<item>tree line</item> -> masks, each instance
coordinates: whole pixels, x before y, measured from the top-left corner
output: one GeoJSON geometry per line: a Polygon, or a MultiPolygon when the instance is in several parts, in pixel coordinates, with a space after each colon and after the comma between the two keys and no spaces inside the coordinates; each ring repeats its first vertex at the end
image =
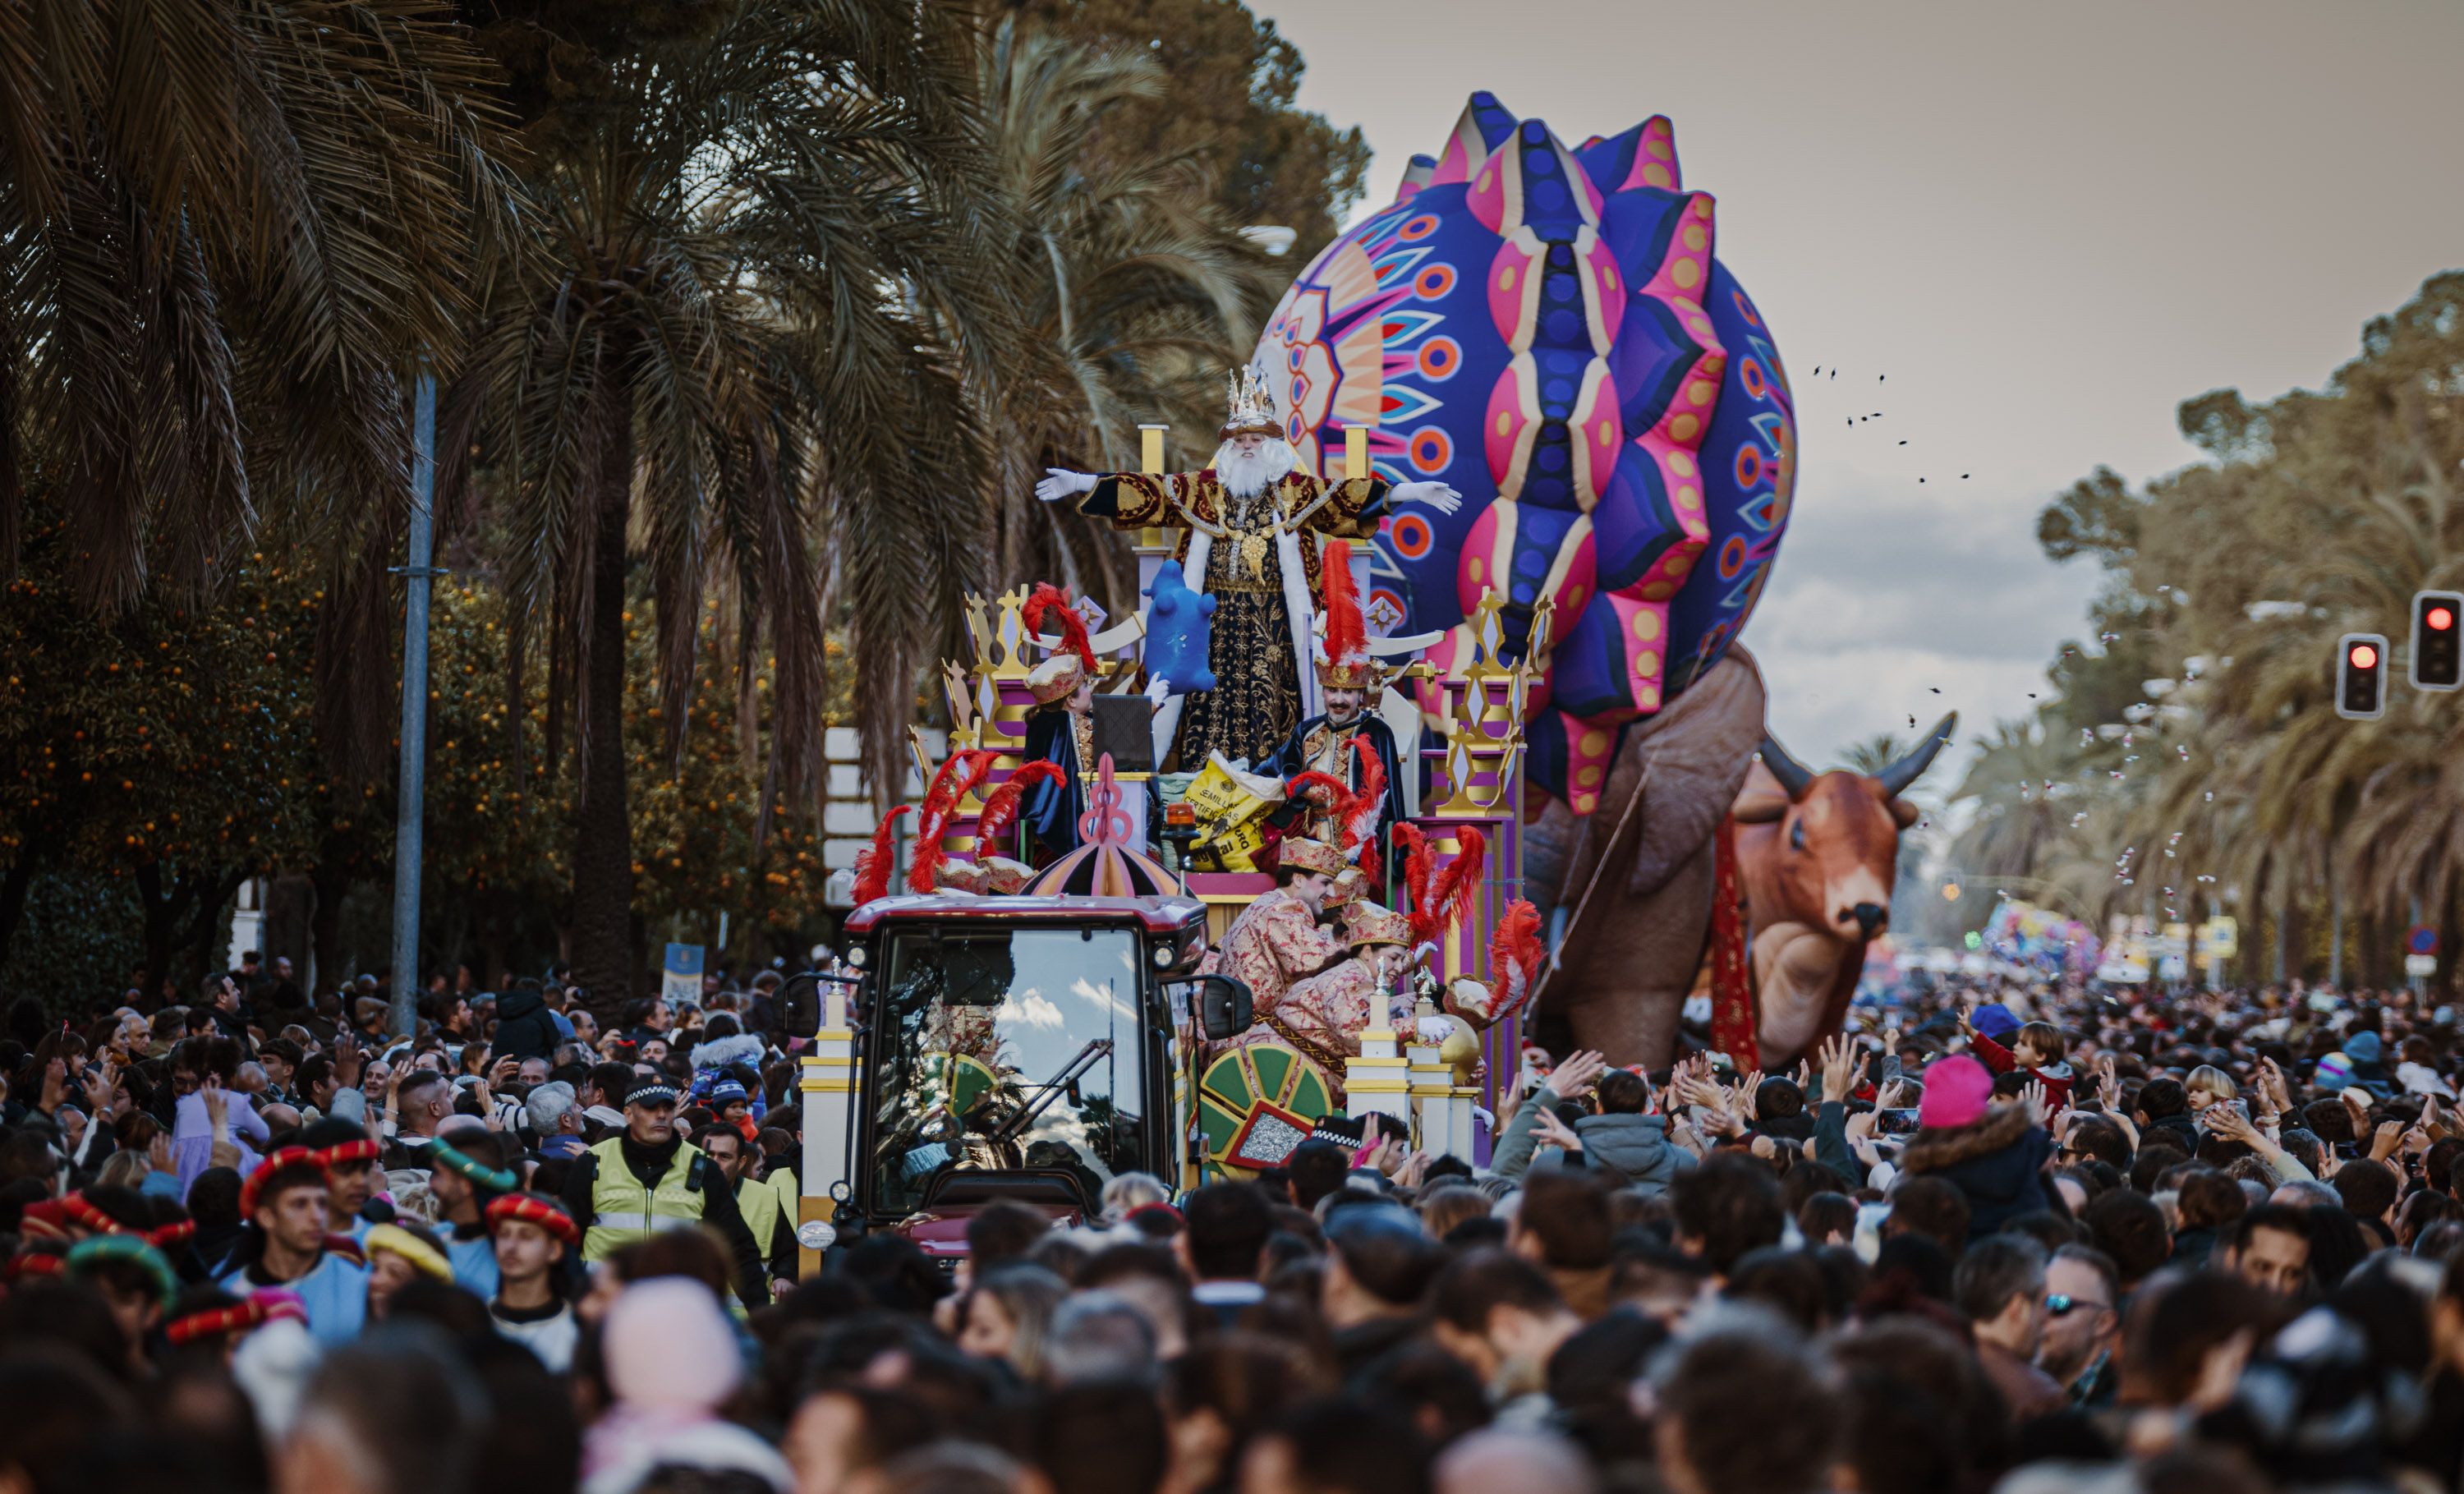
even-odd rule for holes
{"type": "Polygon", "coordinates": [[[2246,980],[2323,977],[2339,962],[2345,981],[2384,985],[2401,978],[2403,932],[2418,922],[2438,930],[2450,956],[2464,939],[2464,699],[2394,685],[2384,719],[2344,720],[2333,712],[2337,640],[2348,630],[2405,636],[2414,592],[2464,582],[2464,273],[2444,273],[2363,332],[2361,352],[2321,386],[2255,405],[2230,388],[2185,402],[2178,423],[2206,459],[2138,488],[2101,468],[2044,508],[2037,535],[2047,556],[2099,565],[2105,582],[2089,609],[2090,635],[2065,643],[2049,672],[2054,689],[2029,717],[1998,726],[1957,790],[1974,815],[1949,851],[1954,871],[1973,883],[2037,899],[2101,926],[2115,912],[2190,922],[2217,912],[2236,917],[2243,932],[2233,974],[2246,980]]]}
{"type": "Polygon", "coordinates": [[[66,0],[0,66],[0,578],[9,663],[0,702],[0,972],[66,1003],[108,994],[58,985],[202,972],[241,879],[278,873],[314,883],[319,943],[389,856],[411,388],[435,380],[438,614],[429,734],[431,958],[526,957],[551,940],[608,1000],[634,988],[663,914],[721,901],[784,937],[815,910],[824,728],[855,726],[876,795],[897,784],[923,687],[971,592],[1046,575],[1123,604],[1134,581],[1116,546],[1033,503],[1028,476],[1046,463],[1127,464],[1140,421],[1170,420],[1187,450],[1211,447],[1221,372],[1361,189],[1365,143],[1293,106],[1300,55],[1236,0],[743,0],[693,6],[559,0],[180,0],[140,9],[66,0]],[[1292,229],[1291,258],[1245,229],[1292,229]]]}

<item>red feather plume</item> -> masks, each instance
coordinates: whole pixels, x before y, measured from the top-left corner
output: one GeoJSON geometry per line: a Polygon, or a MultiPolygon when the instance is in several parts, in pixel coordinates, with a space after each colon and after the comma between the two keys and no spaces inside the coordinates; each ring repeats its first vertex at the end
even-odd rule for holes
{"type": "Polygon", "coordinates": [[[987,778],[1000,754],[987,749],[956,753],[935,771],[917,820],[917,849],[910,864],[909,890],[925,895],[936,890],[938,868],[946,857],[941,845],[952,811],[987,778]]]}
{"type": "Polygon", "coordinates": [[[1459,922],[1472,889],[1479,885],[1485,866],[1485,837],[1477,827],[1466,825],[1459,832],[1460,853],[1441,869],[1429,873],[1425,868],[1425,846],[1423,842],[1425,890],[1416,890],[1412,916],[1416,943],[1435,938],[1459,922]]]}
{"type": "Polygon", "coordinates": [[[978,857],[1006,854],[1002,846],[1022,807],[1025,791],[1043,782],[1061,782],[1065,776],[1059,764],[1048,760],[1036,760],[1025,763],[993,790],[977,821],[978,857]]]}
{"type": "Polygon", "coordinates": [[[1418,826],[1404,821],[1392,827],[1391,833],[1403,851],[1400,880],[1409,896],[1414,941],[1417,946],[1434,936],[1436,930],[1434,908],[1428,899],[1432,870],[1432,855],[1425,837],[1418,826]]]}
{"type": "MultiPolygon", "coordinates": [[[[1342,782],[1325,772],[1311,770],[1296,775],[1286,782],[1287,801],[1305,798],[1321,810],[1338,816],[1338,824],[1348,801],[1349,791],[1342,782]]],[[[1289,833],[1296,835],[1307,833],[1304,822],[1296,824],[1289,833]]],[[[1348,847],[1337,847],[1348,855],[1348,847]]]]}
{"type": "Polygon", "coordinates": [[[892,809],[878,824],[869,846],[858,855],[855,865],[855,879],[852,896],[855,906],[860,907],[887,895],[894,865],[893,836],[896,824],[914,806],[902,804],[892,809]]]}
{"type": "Polygon", "coordinates": [[[1370,655],[1370,633],[1366,622],[1360,622],[1360,593],[1353,583],[1353,547],[1341,539],[1331,539],[1318,555],[1318,591],[1326,602],[1326,663],[1365,663],[1370,655]]]}
{"type": "Polygon", "coordinates": [[[1369,841],[1375,828],[1375,820],[1383,808],[1388,779],[1382,758],[1365,733],[1354,735],[1350,743],[1359,761],[1359,788],[1348,795],[1341,811],[1345,853],[1349,854],[1369,841]]]}
{"type": "Polygon", "coordinates": [[[1337,666],[1366,662],[1368,653],[1365,626],[1349,560],[1349,544],[1343,540],[1329,541],[1321,553],[1321,588],[1326,623],[1324,644],[1328,664],[1337,666]]]}
{"type": "Polygon", "coordinates": [[[1519,898],[1509,904],[1492,935],[1489,965],[1491,992],[1490,1021],[1494,1022],[1514,1015],[1529,1000],[1547,954],[1540,938],[1541,917],[1535,904],[1519,898]]]}
{"type": "Polygon", "coordinates": [[[1075,652],[1088,671],[1094,672],[1097,665],[1085,621],[1064,590],[1047,582],[1039,582],[1022,611],[1022,619],[1029,633],[1042,636],[1044,618],[1055,614],[1062,636],[1064,648],[1075,652]]]}

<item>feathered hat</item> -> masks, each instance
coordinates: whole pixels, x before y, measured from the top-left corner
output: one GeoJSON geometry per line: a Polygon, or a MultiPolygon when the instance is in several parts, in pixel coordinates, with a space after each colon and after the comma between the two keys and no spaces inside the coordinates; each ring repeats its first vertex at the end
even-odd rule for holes
{"type": "Polygon", "coordinates": [[[1046,759],[1024,763],[989,793],[978,820],[976,864],[985,869],[985,886],[980,890],[994,895],[1012,895],[1022,890],[1034,873],[1032,867],[1000,853],[1004,847],[1027,792],[1043,784],[1062,782],[1066,776],[1059,765],[1046,759]]]}
{"type": "Polygon", "coordinates": [[[1063,638],[1062,648],[1030,670],[1025,686],[1038,704],[1049,704],[1068,696],[1082,681],[1098,672],[1086,621],[1062,589],[1044,582],[1037,584],[1020,614],[1028,633],[1041,638],[1045,618],[1054,617],[1063,638]]]}
{"type": "Polygon", "coordinates": [[[1420,828],[1407,822],[1395,825],[1393,833],[1404,851],[1402,881],[1411,897],[1415,944],[1430,941],[1459,923],[1473,888],[1479,886],[1485,867],[1485,837],[1476,826],[1464,825],[1457,831],[1459,854],[1441,869],[1435,868],[1432,852],[1420,828]]]}
{"type": "Polygon", "coordinates": [[[1254,365],[1227,371],[1228,414],[1219,432],[1220,440],[1229,440],[1244,432],[1281,438],[1286,432],[1275,413],[1273,399],[1254,365]]]}
{"type": "Polygon", "coordinates": [[[1468,978],[1458,978],[1448,988],[1446,1008],[1478,1027],[1485,1028],[1517,1013],[1529,1000],[1547,954],[1540,938],[1541,918],[1535,904],[1519,899],[1509,905],[1490,938],[1489,981],[1485,984],[1468,978]]]}
{"type": "Polygon", "coordinates": [[[1366,627],[1350,564],[1350,544],[1337,540],[1329,542],[1321,553],[1321,613],[1324,625],[1315,670],[1321,688],[1375,691],[1383,683],[1377,667],[1369,650],[1366,627]]]}
{"type": "Polygon", "coordinates": [[[892,809],[876,826],[870,846],[857,856],[852,895],[855,907],[861,907],[887,895],[894,868],[893,841],[896,824],[914,806],[902,804],[892,809]]]}
{"type": "Polygon", "coordinates": [[[957,752],[944,761],[934,775],[918,816],[915,847],[909,870],[909,890],[921,894],[930,894],[939,887],[938,871],[946,857],[941,844],[956,807],[984,782],[1001,753],[979,749],[957,752]]]}

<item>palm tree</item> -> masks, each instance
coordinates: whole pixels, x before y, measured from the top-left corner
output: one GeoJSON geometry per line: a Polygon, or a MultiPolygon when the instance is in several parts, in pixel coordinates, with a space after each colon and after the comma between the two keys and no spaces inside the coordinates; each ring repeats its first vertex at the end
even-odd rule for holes
{"type": "Polygon", "coordinates": [[[1212,208],[1192,162],[1168,158],[1111,160],[1095,148],[1096,132],[1109,112],[1163,94],[1162,71],[1144,55],[1104,52],[1022,25],[1012,14],[993,32],[979,62],[989,149],[1012,212],[1014,237],[1004,257],[1026,337],[1023,362],[1006,384],[998,430],[994,506],[1001,526],[1000,578],[1012,582],[1024,577],[1036,535],[1050,534],[1064,580],[1083,589],[1121,552],[1098,527],[1030,500],[1031,487],[1046,461],[1119,470],[1134,464],[1139,423],[1166,421],[1186,431],[1214,430],[1222,368],[1243,359],[1282,285],[1274,262],[1212,208]]]}
{"type": "Polygon", "coordinates": [[[72,520],[77,600],[99,612],[125,609],[159,580],[201,593],[258,525],[274,517],[353,538],[399,519],[408,485],[403,377],[414,358],[453,344],[476,234],[499,229],[516,196],[499,161],[493,65],[465,40],[446,6],[418,0],[166,0],[140,7],[94,0],[47,0],[0,17],[0,573],[13,572],[25,486],[42,483],[72,520]]]}
{"type": "Polygon", "coordinates": [[[869,775],[877,789],[895,783],[919,670],[985,572],[982,439],[963,391],[998,388],[1016,353],[992,265],[1004,225],[971,103],[977,35],[957,9],[901,0],[776,0],[741,8],[708,35],[650,47],[620,60],[597,118],[533,176],[540,221],[533,241],[489,267],[481,329],[450,405],[450,427],[475,438],[494,543],[511,606],[515,690],[530,638],[544,637],[552,754],[569,703],[578,712],[580,766],[571,930],[577,972],[603,1004],[627,995],[637,967],[623,723],[624,647],[637,608],[648,612],[671,754],[680,745],[707,599],[720,598],[736,635],[743,701],[770,686],[771,797],[818,797],[825,616],[845,604],[869,775]]]}

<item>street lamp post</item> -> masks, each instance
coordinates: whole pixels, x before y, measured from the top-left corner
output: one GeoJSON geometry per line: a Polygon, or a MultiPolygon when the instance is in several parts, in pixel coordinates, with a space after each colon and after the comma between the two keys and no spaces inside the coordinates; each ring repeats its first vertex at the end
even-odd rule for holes
{"type": "Polygon", "coordinates": [[[423,372],[417,379],[413,417],[411,484],[407,563],[397,571],[407,579],[397,812],[389,1031],[406,1038],[415,1032],[423,851],[425,742],[428,697],[429,608],[432,578],[432,506],[434,482],[435,386],[431,373],[423,372]]]}

